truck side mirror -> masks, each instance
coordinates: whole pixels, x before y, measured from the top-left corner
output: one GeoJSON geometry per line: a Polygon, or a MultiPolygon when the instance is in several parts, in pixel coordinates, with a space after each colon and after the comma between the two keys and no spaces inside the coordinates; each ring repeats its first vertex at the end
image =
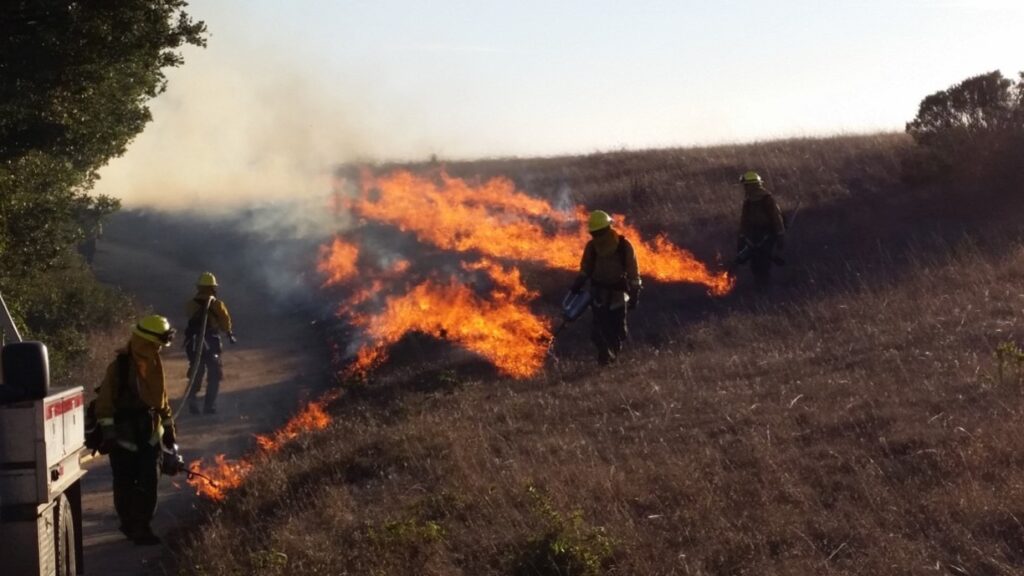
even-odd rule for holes
{"type": "Polygon", "coordinates": [[[4,346],[0,355],[0,367],[2,367],[2,380],[3,384],[0,388],[0,401],[9,401],[32,400],[45,398],[49,394],[50,380],[48,354],[46,346],[40,342],[18,342],[4,346]]]}

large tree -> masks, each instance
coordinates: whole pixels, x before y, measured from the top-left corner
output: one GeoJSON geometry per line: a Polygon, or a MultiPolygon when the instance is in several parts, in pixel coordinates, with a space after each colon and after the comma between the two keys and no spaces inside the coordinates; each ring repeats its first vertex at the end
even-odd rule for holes
{"type": "Polygon", "coordinates": [[[0,290],[11,287],[11,281],[44,271],[81,236],[80,214],[102,212],[117,204],[107,199],[89,196],[98,169],[120,154],[151,118],[147,103],[166,88],[165,69],[183,64],[180,50],[185,44],[204,46],[205,24],[193,20],[185,11],[187,4],[184,0],[4,0],[0,5],[0,290]]]}
{"type": "Polygon", "coordinates": [[[914,159],[914,169],[924,169],[928,176],[946,175],[954,170],[967,173],[990,169],[993,162],[1002,163],[1010,154],[1018,156],[1024,133],[1024,73],[1018,82],[1003,76],[998,70],[966,79],[944,90],[931,94],[922,100],[916,116],[905,128],[919,146],[920,153],[914,159]]]}

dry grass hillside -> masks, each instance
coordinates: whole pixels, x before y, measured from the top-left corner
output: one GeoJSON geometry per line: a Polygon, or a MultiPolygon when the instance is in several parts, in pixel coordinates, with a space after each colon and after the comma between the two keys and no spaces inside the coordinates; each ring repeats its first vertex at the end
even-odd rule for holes
{"type": "MultiPolygon", "coordinates": [[[[1024,354],[1006,342],[1019,341],[1024,255],[1015,224],[1022,212],[1015,187],[997,180],[912,187],[902,184],[900,162],[911,143],[897,134],[702,149],[615,153],[571,158],[490,161],[449,165],[449,172],[463,176],[511,175],[524,190],[551,197],[569,192],[574,201],[623,213],[647,231],[667,230],[675,241],[709,260],[731,251],[739,197],[734,178],[747,167],[759,169],[786,208],[802,205],[790,242],[789,264],[771,294],[756,294],[743,283],[731,296],[713,301],[697,288],[651,285],[631,321],[634,337],[622,363],[599,371],[580,325],[557,347],[562,360],[528,381],[500,380],[481,362],[429,342],[407,342],[401,355],[365,382],[350,382],[331,408],[335,420],[328,429],[299,439],[278,455],[257,461],[258,472],[178,542],[178,572],[189,574],[513,574],[517,575],[950,574],[994,575],[1024,573],[1024,381],[1024,354]]],[[[553,310],[570,275],[527,273],[553,310]]]]}

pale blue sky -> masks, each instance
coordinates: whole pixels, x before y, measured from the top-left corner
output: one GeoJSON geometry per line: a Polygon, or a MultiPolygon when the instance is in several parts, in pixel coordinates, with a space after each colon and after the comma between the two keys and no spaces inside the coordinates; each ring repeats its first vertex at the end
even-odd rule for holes
{"type": "MultiPolygon", "coordinates": [[[[192,0],[190,13],[207,21],[212,35],[206,51],[189,51],[186,67],[171,74],[170,90],[154,104],[155,121],[137,147],[159,151],[166,162],[169,141],[199,139],[206,145],[228,137],[229,142],[215,146],[250,167],[273,157],[284,166],[294,146],[324,162],[357,158],[421,158],[431,153],[456,158],[507,155],[525,156],[752,140],[784,136],[903,128],[924,96],[968,76],[999,68],[1009,76],[1024,70],[1024,3],[1016,0],[704,1],[699,2],[461,1],[192,0]],[[288,149],[268,151],[252,143],[267,140],[269,134],[284,134],[288,149]]],[[[132,150],[121,165],[146,161],[147,153],[132,150]]]]}

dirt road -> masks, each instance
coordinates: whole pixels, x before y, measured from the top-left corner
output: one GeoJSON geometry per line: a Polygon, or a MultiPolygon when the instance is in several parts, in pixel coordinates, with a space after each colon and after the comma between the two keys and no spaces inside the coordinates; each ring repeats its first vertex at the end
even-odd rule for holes
{"type": "MultiPolygon", "coordinates": [[[[226,347],[224,356],[225,378],[221,385],[217,415],[191,416],[184,410],[177,420],[178,439],[187,460],[223,453],[235,458],[251,448],[253,434],[270,431],[282,424],[301,402],[328,380],[322,345],[299,315],[275,307],[270,299],[245,284],[244,271],[215,270],[221,287],[220,295],[233,314],[239,345],[226,347]]],[[[179,341],[185,321],[184,303],[192,294],[193,284],[201,269],[192,269],[146,248],[135,247],[114,237],[101,241],[95,267],[100,280],[121,287],[154,312],[167,316],[179,330],[179,340],[164,354],[171,404],[176,407],[186,385],[187,363],[179,341]]],[[[136,547],[120,534],[112,500],[110,470],[106,457],[89,462],[85,483],[84,508],[85,560],[87,573],[113,576],[160,573],[161,558],[168,552],[164,546],[136,547]]],[[[162,536],[190,521],[197,498],[182,476],[160,479],[160,502],[154,525],[155,532],[162,536]]]]}

